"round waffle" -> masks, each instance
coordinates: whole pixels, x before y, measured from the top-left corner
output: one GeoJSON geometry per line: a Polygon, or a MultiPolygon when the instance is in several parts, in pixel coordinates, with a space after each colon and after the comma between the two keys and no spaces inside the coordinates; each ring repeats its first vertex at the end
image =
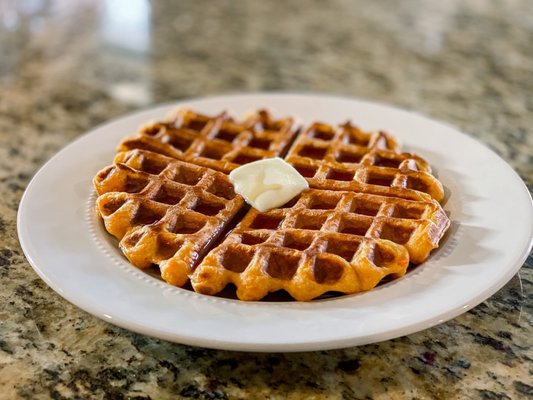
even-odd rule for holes
{"type": "Polygon", "coordinates": [[[198,293],[217,294],[231,283],[237,287],[237,296],[243,300],[259,300],[270,292],[284,290],[297,300],[310,300],[327,292],[354,293],[372,289],[386,277],[396,278],[405,274],[410,262],[416,264],[424,262],[443,236],[449,225],[449,220],[439,204],[445,198],[441,183],[432,175],[430,165],[419,156],[401,152],[396,140],[385,132],[364,132],[348,123],[338,126],[316,123],[301,131],[292,118],[276,120],[265,110],[258,111],[239,122],[224,113],[211,117],[180,108],[164,121],[146,125],[136,135],[121,142],[113,165],[105,168],[94,177],[94,185],[98,194],[96,208],[108,231],[120,240],[119,246],[131,263],[141,268],[159,265],[162,278],[173,285],[182,286],[189,282],[198,293]],[[243,164],[276,156],[283,157],[307,179],[311,188],[281,208],[261,213],[245,205],[241,196],[235,194],[227,173],[243,164]]]}

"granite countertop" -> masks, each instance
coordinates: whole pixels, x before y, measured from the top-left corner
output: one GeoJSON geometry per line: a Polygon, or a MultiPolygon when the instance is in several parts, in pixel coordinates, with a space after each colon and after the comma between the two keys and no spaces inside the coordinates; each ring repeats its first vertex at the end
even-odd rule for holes
{"type": "Polygon", "coordinates": [[[385,102],[450,123],[488,145],[513,166],[528,185],[533,184],[533,4],[530,0],[366,1],[179,1],[6,0],[0,3],[0,322],[0,399],[93,398],[120,399],[163,399],[188,398],[211,399],[269,398],[282,399],[520,399],[533,397],[532,303],[533,259],[529,258],[519,273],[500,292],[470,311],[446,323],[418,333],[377,344],[334,351],[281,354],[255,354],[193,348],[129,332],[102,321],[68,303],[41,281],[23,256],[16,234],[16,211],[24,189],[37,169],[63,146],[96,125],[124,113],[157,103],[210,94],[272,90],[325,92],[385,102]]]}

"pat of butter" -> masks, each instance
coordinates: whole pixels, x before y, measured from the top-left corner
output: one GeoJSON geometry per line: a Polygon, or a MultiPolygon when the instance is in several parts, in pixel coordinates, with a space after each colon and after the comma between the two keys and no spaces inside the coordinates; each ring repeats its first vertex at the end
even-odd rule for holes
{"type": "Polygon", "coordinates": [[[261,212],[284,205],[304,190],[309,187],[307,181],[299,174],[297,170],[280,158],[279,157],[257,161],[240,166],[231,172],[229,176],[230,181],[233,183],[235,192],[243,196],[246,202],[261,212]]]}

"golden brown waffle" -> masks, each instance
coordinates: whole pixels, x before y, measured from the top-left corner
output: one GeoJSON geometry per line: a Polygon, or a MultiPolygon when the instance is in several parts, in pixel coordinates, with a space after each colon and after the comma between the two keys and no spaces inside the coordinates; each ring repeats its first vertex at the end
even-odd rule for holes
{"type": "Polygon", "coordinates": [[[348,123],[338,127],[320,123],[314,123],[299,136],[286,157],[287,162],[294,166],[308,181],[312,188],[335,190],[347,190],[423,201],[428,195],[440,202],[445,198],[442,184],[431,173],[431,169],[427,162],[415,155],[407,153],[399,153],[399,147],[396,141],[388,134],[381,132],[366,133],[348,123]]]}
{"type": "Polygon", "coordinates": [[[134,149],[144,149],[227,173],[241,165],[262,159],[283,155],[288,147],[297,131],[297,127],[292,118],[274,120],[267,111],[261,110],[250,115],[241,122],[237,122],[225,113],[210,117],[196,113],[190,110],[181,108],[169,116],[165,122],[158,122],[147,125],[141,129],[137,136],[125,139],[119,146],[119,151],[126,151],[134,149]]]}
{"type": "Polygon", "coordinates": [[[448,227],[449,221],[437,201],[415,201],[351,192],[307,190],[285,207],[261,213],[254,209],[250,210],[241,222],[222,244],[209,253],[190,278],[196,292],[215,295],[231,282],[237,287],[238,298],[245,300],[259,300],[270,292],[284,289],[297,300],[309,300],[329,291],[352,293],[368,290],[374,287],[386,276],[398,277],[405,274],[409,260],[415,263],[423,262],[435,247],[448,227]]]}
{"type": "Polygon", "coordinates": [[[207,249],[223,232],[244,204],[242,197],[235,195],[232,184],[225,174],[150,152],[139,150],[117,154],[114,165],[105,168],[95,176],[94,185],[99,196],[96,203],[97,211],[103,219],[107,230],[120,240],[120,248],[132,264],[140,268],[147,268],[154,264],[159,265],[163,279],[174,285],[181,286],[188,282],[188,277],[197,261],[204,256],[207,249]]]}
{"type": "Polygon", "coordinates": [[[431,175],[431,168],[421,157],[401,152],[395,138],[383,132],[363,132],[348,123],[340,126],[315,123],[297,137],[298,129],[291,117],[275,121],[267,111],[258,111],[239,123],[225,113],[211,117],[180,108],[163,122],[152,123],[142,128],[136,136],[122,141],[113,164],[99,172],[93,181],[98,194],[97,209],[109,232],[120,240],[120,248],[132,263],[142,269],[159,264],[162,278],[173,285],[182,286],[190,280],[197,293],[216,294],[231,282],[236,286],[238,298],[245,300],[259,300],[270,292],[285,290],[296,300],[309,300],[328,292],[354,293],[371,289],[388,276],[394,278],[404,275],[410,262],[417,264],[424,262],[443,236],[449,225],[449,220],[438,202],[443,200],[442,184],[431,175]],[[252,208],[242,217],[247,208],[241,196],[236,195],[226,174],[241,165],[261,159],[284,155],[294,140],[286,159],[307,179],[311,188],[283,207],[261,213],[252,208]],[[241,219],[236,229],[230,228],[241,219]]]}

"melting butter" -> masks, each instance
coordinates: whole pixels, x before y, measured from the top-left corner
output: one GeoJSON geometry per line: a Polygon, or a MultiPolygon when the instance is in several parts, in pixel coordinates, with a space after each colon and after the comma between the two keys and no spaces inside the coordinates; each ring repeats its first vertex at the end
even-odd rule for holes
{"type": "Polygon", "coordinates": [[[261,160],[240,166],[230,173],[229,178],[233,185],[235,192],[243,196],[247,203],[259,211],[262,212],[278,207],[288,202],[304,190],[309,187],[307,181],[299,174],[297,170],[280,158],[274,158],[261,160]]]}

